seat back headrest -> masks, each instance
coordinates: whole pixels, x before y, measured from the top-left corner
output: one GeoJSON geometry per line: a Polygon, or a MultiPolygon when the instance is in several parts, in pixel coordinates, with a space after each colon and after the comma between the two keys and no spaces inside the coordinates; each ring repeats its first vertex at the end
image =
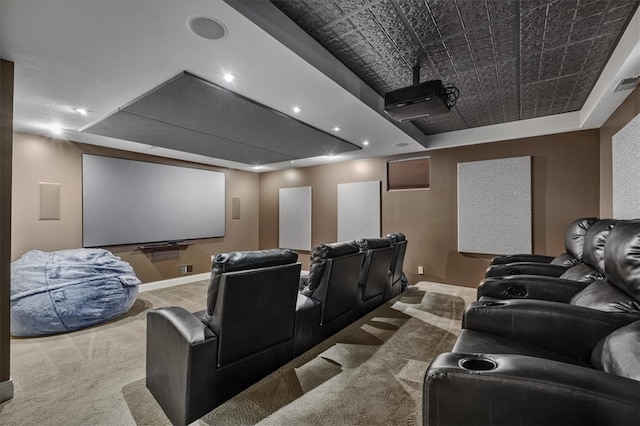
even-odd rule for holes
{"type": "Polygon", "coordinates": [[[588,230],[584,240],[583,257],[583,262],[598,270],[599,272],[604,273],[604,248],[610,232],[619,221],[612,219],[602,219],[593,224],[589,230],[588,230]]]}
{"type": "Polygon", "coordinates": [[[210,280],[207,292],[207,315],[209,319],[212,315],[216,304],[221,278],[224,273],[256,269],[295,263],[299,255],[294,251],[289,249],[269,249],[271,250],[247,251],[242,251],[218,254],[214,258],[210,280]]]}
{"type": "Polygon", "coordinates": [[[215,256],[212,267],[214,269],[218,269],[222,272],[230,272],[289,264],[297,261],[298,255],[295,251],[288,249],[272,249],[268,250],[248,251],[240,251],[228,253],[222,253],[215,256]]]}
{"type": "Polygon", "coordinates": [[[619,221],[616,225],[610,232],[605,245],[604,256],[605,272],[608,281],[624,292],[632,296],[635,300],[640,301],[640,220],[634,220],[632,221],[619,221]]]}
{"type": "Polygon", "coordinates": [[[321,244],[314,248],[311,254],[311,260],[313,264],[315,258],[333,258],[340,257],[345,255],[359,252],[359,246],[355,240],[350,240],[352,241],[339,242],[328,244],[321,244]]]}
{"type": "Polygon", "coordinates": [[[381,248],[390,247],[392,246],[392,241],[388,238],[364,238],[357,241],[360,251],[364,251],[381,248]]]}
{"type": "Polygon", "coordinates": [[[572,255],[576,260],[582,261],[584,240],[587,232],[598,219],[596,218],[580,218],[573,221],[566,229],[564,239],[566,252],[572,255]]]}
{"type": "Polygon", "coordinates": [[[306,292],[310,294],[314,292],[318,287],[319,285],[325,270],[327,259],[332,259],[360,252],[359,247],[355,240],[334,243],[330,244],[321,244],[314,248],[310,256],[310,264],[309,275],[306,292]]]}
{"type": "Polygon", "coordinates": [[[407,240],[406,239],[405,234],[397,232],[399,233],[390,233],[386,235],[386,238],[390,239],[393,243],[396,243],[407,240]]]}

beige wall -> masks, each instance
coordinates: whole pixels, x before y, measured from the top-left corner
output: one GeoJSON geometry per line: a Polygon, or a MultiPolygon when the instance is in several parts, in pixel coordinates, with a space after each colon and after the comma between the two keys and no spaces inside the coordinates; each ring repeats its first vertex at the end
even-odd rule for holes
{"type": "Polygon", "coordinates": [[[600,129],[600,217],[612,217],[613,213],[612,184],[612,137],[616,133],[636,116],[640,113],[640,87],[637,87],[608,119],[600,129]]]}
{"type": "MultiPolygon", "coordinates": [[[[336,241],[336,199],[338,183],[378,180],[382,181],[382,234],[400,231],[407,235],[409,242],[404,268],[411,283],[424,279],[476,287],[488,263],[490,257],[457,253],[457,163],[471,161],[529,155],[533,156],[532,168],[533,214],[533,245],[535,254],[556,254],[563,251],[563,235],[566,225],[578,216],[597,216],[599,199],[599,136],[597,130],[592,130],[471,146],[431,151],[431,190],[386,191],[386,158],[378,158],[266,173],[260,175],[260,248],[269,248],[278,246],[278,188],[302,186],[312,186],[312,245],[336,241]],[[417,266],[425,266],[425,276],[417,275],[417,266]]],[[[308,256],[305,252],[301,257],[303,267],[308,268],[308,256]]]]}
{"type": "Polygon", "coordinates": [[[133,245],[107,248],[131,264],[142,281],[147,282],[177,277],[179,265],[194,264],[194,273],[210,272],[210,256],[217,253],[234,250],[253,250],[258,248],[258,204],[259,174],[213,167],[157,157],[30,135],[15,133],[13,157],[13,190],[12,259],[16,259],[29,250],[36,249],[48,251],[82,247],[81,171],[81,153],[89,153],[223,171],[226,175],[226,205],[227,209],[226,236],[222,238],[195,240],[186,249],[164,251],[144,252],[133,245]],[[59,183],[61,187],[60,198],[61,220],[39,220],[39,182],[59,183]],[[231,219],[232,197],[241,197],[241,219],[231,219]]]}
{"type": "MultiPolygon", "coordinates": [[[[278,192],[283,187],[309,186],[313,187],[313,209],[312,245],[336,241],[336,203],[338,183],[378,180],[382,181],[382,233],[402,231],[410,238],[404,267],[412,283],[420,278],[475,287],[488,263],[488,256],[457,253],[456,169],[459,162],[527,155],[533,155],[533,245],[535,253],[556,254],[563,250],[562,234],[568,222],[579,216],[597,215],[599,207],[599,132],[595,130],[431,151],[431,190],[386,191],[386,158],[377,158],[258,174],[222,168],[227,177],[227,235],[223,238],[194,241],[187,249],[143,253],[137,246],[108,247],[130,263],[144,282],[177,277],[179,264],[194,264],[194,273],[209,272],[211,255],[225,251],[278,247],[278,192]],[[241,219],[231,220],[231,197],[241,197],[241,219]],[[417,266],[425,266],[425,276],[417,276],[417,266]]],[[[82,239],[81,196],[81,156],[84,152],[217,170],[212,167],[30,135],[16,133],[14,139],[12,258],[16,259],[30,249],[52,250],[80,247],[82,239]],[[61,183],[61,221],[38,220],[39,182],[61,183]]],[[[300,253],[303,267],[308,268],[308,253],[300,253]]]]}

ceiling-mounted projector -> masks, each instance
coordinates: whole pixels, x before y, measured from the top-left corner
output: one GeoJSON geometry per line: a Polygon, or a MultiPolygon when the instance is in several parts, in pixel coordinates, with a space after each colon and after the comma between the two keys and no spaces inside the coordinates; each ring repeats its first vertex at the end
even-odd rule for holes
{"type": "Polygon", "coordinates": [[[450,101],[450,91],[446,89],[440,80],[432,80],[399,89],[386,93],[384,97],[385,105],[385,112],[397,121],[407,121],[429,116],[441,114],[449,112],[452,105],[450,101]]]}

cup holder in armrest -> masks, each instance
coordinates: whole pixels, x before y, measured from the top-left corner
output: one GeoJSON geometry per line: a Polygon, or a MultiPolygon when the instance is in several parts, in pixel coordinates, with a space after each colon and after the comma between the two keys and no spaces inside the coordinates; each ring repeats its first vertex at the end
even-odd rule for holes
{"type": "Polygon", "coordinates": [[[507,303],[502,301],[484,301],[483,303],[482,301],[482,306],[487,307],[492,307],[503,306],[507,305],[507,303]]]}
{"type": "Polygon", "coordinates": [[[497,363],[489,358],[477,357],[468,357],[459,361],[459,366],[465,370],[474,371],[489,371],[497,368],[497,363]]]}

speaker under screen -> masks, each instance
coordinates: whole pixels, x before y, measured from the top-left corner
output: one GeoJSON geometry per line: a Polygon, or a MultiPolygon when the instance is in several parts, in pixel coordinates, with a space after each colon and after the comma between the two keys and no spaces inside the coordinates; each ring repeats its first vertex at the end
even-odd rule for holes
{"type": "Polygon", "coordinates": [[[221,172],[100,156],[83,153],[83,247],[95,247],[219,237],[225,236],[225,174],[221,172]]]}

